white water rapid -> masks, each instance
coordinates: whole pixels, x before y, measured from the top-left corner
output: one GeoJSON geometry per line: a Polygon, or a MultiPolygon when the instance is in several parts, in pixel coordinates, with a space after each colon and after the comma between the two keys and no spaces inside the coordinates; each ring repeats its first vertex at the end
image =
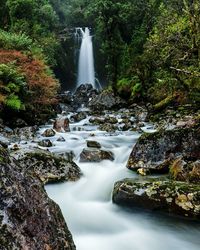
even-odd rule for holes
{"type": "MultiPolygon", "coordinates": [[[[54,152],[65,152],[73,149],[76,156],[75,160],[82,170],[84,176],[78,181],[59,184],[46,185],[46,189],[50,197],[59,204],[61,208],[78,250],[199,250],[200,236],[199,225],[184,220],[142,211],[138,209],[130,211],[112,204],[111,197],[112,188],[115,182],[126,177],[138,178],[135,173],[131,172],[125,167],[129,155],[135,142],[136,142],[140,134],[132,132],[121,132],[111,135],[101,131],[96,130],[95,126],[88,125],[88,118],[76,124],[71,125],[71,132],[61,134],[57,133],[53,140],[54,146],[50,150],[54,152]],[[110,150],[114,153],[115,157],[114,162],[106,161],[99,163],[79,163],[79,155],[82,149],[86,147],[86,139],[98,141],[102,145],[103,149],[110,150]],[[60,142],[56,141],[59,136],[63,136],[67,142],[60,142]]],[[[40,132],[42,133],[47,127],[43,127],[40,132]]]]}
{"type": "MultiPolygon", "coordinates": [[[[79,55],[78,70],[78,74],[77,87],[83,84],[89,83],[93,85],[94,88],[96,88],[95,80],[94,61],[93,51],[92,36],[91,37],[89,28],[85,28],[85,30],[84,30],[81,28],[78,29],[78,30],[81,34],[82,41],[79,55]]],[[[77,31],[76,29],[76,33],[77,35],[77,31]]]]}

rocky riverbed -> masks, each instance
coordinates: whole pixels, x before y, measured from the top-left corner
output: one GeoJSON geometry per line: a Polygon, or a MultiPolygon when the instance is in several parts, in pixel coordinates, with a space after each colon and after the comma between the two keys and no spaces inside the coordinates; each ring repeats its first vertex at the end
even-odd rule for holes
{"type": "MultiPolygon", "coordinates": [[[[120,97],[115,98],[112,92],[104,91],[99,94],[88,85],[81,85],[74,95],[67,93],[60,96],[62,111],[56,119],[51,120],[44,126],[25,127],[12,129],[5,126],[1,120],[1,165],[2,169],[0,190],[2,198],[1,207],[1,232],[0,241],[3,249],[75,249],[71,234],[66,225],[59,208],[54,202],[49,199],[44,189],[44,184],[68,181],[69,188],[76,181],[77,185],[81,185],[90,172],[89,168],[93,168],[91,177],[96,184],[101,183],[102,194],[98,193],[96,197],[106,197],[106,201],[110,200],[113,185],[112,201],[120,206],[131,208],[133,215],[136,208],[147,209],[199,220],[200,216],[200,141],[199,110],[192,110],[187,106],[177,109],[173,112],[168,109],[164,115],[152,115],[152,109],[151,105],[135,104],[129,107],[120,97]],[[116,176],[110,166],[114,168],[122,166],[116,176]],[[105,171],[107,178],[102,185],[103,171],[105,171]],[[107,170],[101,170],[104,165],[107,170]],[[137,173],[140,178],[135,178],[137,173]]],[[[80,239],[69,216],[75,216],[69,208],[81,210],[83,204],[77,204],[69,197],[67,207],[68,215],[61,204],[62,211],[69,222],[78,243],[78,249],[98,249],[94,244],[92,248],[84,248],[80,246],[80,239]]],[[[87,227],[80,217],[76,221],[77,226],[87,227]]],[[[124,245],[122,244],[118,247],[114,244],[108,249],[121,250],[124,245]]],[[[92,198],[94,194],[89,191],[90,185],[86,197],[92,198]]],[[[83,195],[85,200],[85,192],[82,188],[83,195]]],[[[125,249],[133,249],[131,245],[125,249]]],[[[113,223],[119,223],[114,219],[113,223]]],[[[192,249],[196,249],[194,244],[192,249]]],[[[83,211],[87,212],[84,207],[83,211]]]]}

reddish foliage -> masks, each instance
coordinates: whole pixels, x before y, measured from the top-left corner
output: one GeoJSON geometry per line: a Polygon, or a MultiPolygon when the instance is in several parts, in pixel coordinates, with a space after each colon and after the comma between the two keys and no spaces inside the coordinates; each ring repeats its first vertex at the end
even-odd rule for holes
{"type": "Polygon", "coordinates": [[[52,76],[48,75],[47,70],[47,68],[43,61],[34,58],[30,55],[26,55],[21,52],[13,50],[0,50],[0,63],[8,64],[9,63],[13,63],[24,76],[25,76],[29,91],[31,92],[31,98],[30,102],[32,103],[51,104],[55,103],[56,101],[55,97],[58,89],[58,83],[52,76]]]}

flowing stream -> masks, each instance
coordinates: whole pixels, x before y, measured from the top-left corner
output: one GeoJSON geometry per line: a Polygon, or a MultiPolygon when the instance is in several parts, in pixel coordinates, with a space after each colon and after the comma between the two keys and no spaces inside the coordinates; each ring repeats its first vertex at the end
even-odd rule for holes
{"type": "MultiPolygon", "coordinates": [[[[199,250],[200,238],[199,224],[194,222],[190,222],[184,219],[170,217],[166,215],[158,215],[154,213],[146,212],[137,209],[130,211],[112,204],[111,195],[115,181],[123,179],[125,177],[139,178],[136,174],[129,170],[125,167],[130,153],[140,134],[132,132],[120,132],[112,135],[101,131],[98,131],[95,126],[85,125],[88,120],[86,119],[77,124],[71,125],[71,132],[61,134],[57,133],[54,139],[54,146],[50,151],[57,152],[66,152],[72,150],[75,154],[75,161],[82,170],[83,176],[79,181],[57,184],[46,185],[46,189],[50,197],[59,204],[73,237],[78,250],[170,250],[199,250]],[[98,141],[101,144],[103,149],[112,151],[115,156],[114,162],[108,161],[104,161],[100,163],[79,163],[79,157],[80,153],[86,146],[86,139],[98,141]],[[57,142],[56,140],[59,136],[63,136],[67,142],[57,142]]],[[[148,126],[142,129],[148,130],[148,126]]],[[[42,133],[46,127],[41,129],[42,133]]]]}

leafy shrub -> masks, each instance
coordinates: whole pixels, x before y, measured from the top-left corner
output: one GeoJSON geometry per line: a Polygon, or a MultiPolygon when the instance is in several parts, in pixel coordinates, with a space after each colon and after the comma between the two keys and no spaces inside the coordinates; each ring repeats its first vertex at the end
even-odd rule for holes
{"type": "Polygon", "coordinates": [[[119,95],[125,98],[134,98],[141,94],[142,90],[142,86],[138,77],[136,76],[131,77],[133,78],[123,78],[117,82],[117,90],[119,95]]]}
{"type": "Polygon", "coordinates": [[[10,95],[9,95],[5,102],[5,104],[8,108],[16,110],[18,110],[22,109],[23,106],[21,101],[18,96],[17,96],[13,94],[12,94],[10,95]]]}
{"type": "Polygon", "coordinates": [[[12,109],[16,109],[18,110],[23,108],[23,103],[24,93],[26,86],[26,84],[24,76],[19,72],[17,70],[12,64],[0,64],[0,103],[1,103],[8,107],[12,109]]]}
{"type": "MultiPolygon", "coordinates": [[[[27,84],[26,99],[29,95],[29,103],[34,104],[43,104],[43,105],[56,103],[56,99],[57,91],[59,86],[57,81],[54,77],[51,70],[45,64],[42,60],[35,59],[31,54],[27,56],[21,52],[12,50],[13,51],[0,50],[0,64],[9,65],[13,65],[17,70],[24,78],[27,84]]],[[[12,82],[19,86],[19,82],[12,82]]],[[[11,87],[14,85],[10,85],[11,87]]],[[[16,78],[19,80],[21,79],[16,78]]]]}
{"type": "Polygon", "coordinates": [[[29,50],[31,49],[32,41],[29,37],[22,33],[21,34],[11,33],[1,30],[0,31],[0,48],[5,49],[25,50],[29,50]]]}

